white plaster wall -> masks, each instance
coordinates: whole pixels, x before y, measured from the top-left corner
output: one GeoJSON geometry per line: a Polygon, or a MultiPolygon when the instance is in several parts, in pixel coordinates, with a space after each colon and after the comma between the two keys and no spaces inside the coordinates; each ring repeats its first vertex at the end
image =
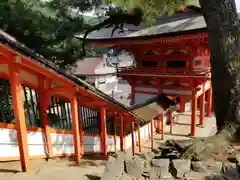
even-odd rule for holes
{"type": "Polygon", "coordinates": [[[101,147],[100,136],[84,136],[84,152],[99,152],[101,151],[101,147]]]}
{"type": "MultiPolygon", "coordinates": [[[[8,129],[0,128],[0,161],[2,157],[3,158],[14,158],[19,157],[18,140],[17,142],[16,130],[12,129],[8,129]]],[[[65,154],[73,154],[74,150],[73,135],[69,134],[61,134],[51,133],[50,135],[52,142],[53,151],[54,155],[65,154]]],[[[44,145],[45,140],[44,136],[42,132],[36,132],[28,131],[27,134],[29,153],[30,156],[38,156],[45,155],[45,143],[44,145]]],[[[98,136],[84,136],[84,152],[100,152],[101,150],[100,137],[98,136]]],[[[110,136],[107,140],[108,147],[108,151],[114,151],[114,138],[110,136]]],[[[121,139],[117,138],[117,150],[121,149],[120,148],[120,140],[121,139]]]]}
{"type": "MultiPolygon", "coordinates": [[[[0,131],[0,158],[4,158],[19,157],[19,152],[17,138],[16,134],[16,130],[12,129],[7,129],[1,128],[0,131]]],[[[45,155],[44,140],[42,132],[27,132],[27,137],[29,146],[28,147],[30,156],[31,156],[45,155]]]]}
{"type": "MultiPolygon", "coordinates": [[[[147,124],[140,128],[140,135],[141,141],[144,140],[148,140],[146,139],[150,138],[151,132],[150,127],[150,123],[147,124]]],[[[125,147],[126,149],[131,147],[132,145],[132,143],[131,134],[130,134],[126,136],[125,139],[125,147]]],[[[135,130],[134,135],[135,145],[138,145],[139,140],[138,139],[138,132],[136,131],[135,130]]],[[[155,133],[155,128],[153,127],[154,128],[153,130],[155,133]]],[[[143,146],[143,141],[142,144],[143,146]]]]}
{"type": "MultiPolygon", "coordinates": [[[[11,158],[16,159],[16,157],[19,157],[19,152],[16,133],[16,130],[12,129],[8,129],[0,128],[0,158],[11,158]]],[[[54,155],[65,154],[73,154],[74,150],[73,135],[69,134],[61,134],[51,133],[50,135],[52,142],[53,151],[54,155]]],[[[36,132],[28,131],[27,136],[29,152],[30,156],[38,156],[45,155],[45,146],[44,141],[45,143],[44,137],[42,132],[36,132]]],[[[100,136],[84,136],[84,152],[101,152],[100,136]]],[[[140,128],[141,135],[141,139],[147,139],[150,135],[150,128],[149,124],[148,124],[140,128]]],[[[114,152],[114,140],[113,136],[107,138],[108,152],[114,152]]],[[[125,148],[130,148],[132,144],[131,133],[125,137],[125,148]]],[[[120,150],[120,139],[117,137],[116,142],[117,150],[120,150]]],[[[135,144],[138,144],[138,136],[137,131],[134,134],[135,140],[135,144]]]]}
{"type": "MultiPolygon", "coordinates": [[[[113,137],[109,137],[107,138],[108,152],[114,152],[115,151],[114,142],[114,138],[113,137]]],[[[119,150],[120,150],[120,140],[118,137],[116,140],[116,149],[119,150]]]]}

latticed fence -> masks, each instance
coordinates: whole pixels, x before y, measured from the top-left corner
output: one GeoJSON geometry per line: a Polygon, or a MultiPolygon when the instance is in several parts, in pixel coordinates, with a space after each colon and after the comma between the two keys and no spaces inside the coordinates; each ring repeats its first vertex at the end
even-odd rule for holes
{"type": "MultiPolygon", "coordinates": [[[[49,123],[50,127],[60,130],[71,130],[72,126],[71,103],[65,99],[64,99],[59,96],[52,96],[51,101],[47,110],[48,118],[49,123]]],[[[23,85],[23,90],[24,110],[26,123],[27,127],[43,127],[42,120],[40,110],[39,96],[39,92],[31,88],[27,87],[23,85]]],[[[16,123],[12,106],[12,100],[9,81],[5,79],[0,79],[0,123],[14,124],[16,123]]],[[[100,116],[99,112],[89,108],[85,107],[80,107],[79,112],[82,125],[84,131],[90,133],[100,133],[99,122],[100,116]]],[[[108,116],[107,118],[107,130],[111,135],[112,129],[112,122],[108,116]]]]}

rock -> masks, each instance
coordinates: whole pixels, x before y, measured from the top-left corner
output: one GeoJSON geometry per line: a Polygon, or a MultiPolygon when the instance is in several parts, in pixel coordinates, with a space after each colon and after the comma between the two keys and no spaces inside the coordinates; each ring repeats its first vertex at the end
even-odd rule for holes
{"type": "Polygon", "coordinates": [[[191,161],[187,159],[175,159],[177,160],[172,160],[172,171],[174,176],[178,178],[183,178],[184,174],[190,171],[191,161]]]}
{"type": "Polygon", "coordinates": [[[202,161],[192,161],[192,170],[196,172],[207,172],[208,171],[207,167],[206,162],[202,161]]]}
{"type": "Polygon", "coordinates": [[[113,164],[116,160],[117,159],[112,156],[109,156],[108,159],[107,164],[113,164]]]}
{"type": "Polygon", "coordinates": [[[170,161],[169,159],[152,159],[152,165],[158,167],[166,167],[167,171],[168,170],[170,161]]]}
{"type": "Polygon", "coordinates": [[[126,152],[119,152],[118,151],[116,160],[119,160],[123,162],[126,158],[126,152]]]}
{"type": "Polygon", "coordinates": [[[179,159],[181,154],[178,152],[180,151],[174,150],[173,151],[165,155],[166,158],[173,159],[179,159]]]}
{"type": "Polygon", "coordinates": [[[159,167],[158,170],[160,177],[163,178],[167,176],[168,178],[169,174],[169,166],[170,160],[168,159],[152,159],[152,165],[156,167],[159,167]]]}
{"type": "Polygon", "coordinates": [[[223,175],[222,176],[227,180],[239,180],[240,178],[240,176],[238,170],[238,166],[234,163],[224,162],[222,168],[223,175]]]}
{"type": "Polygon", "coordinates": [[[205,180],[225,180],[225,178],[220,175],[213,175],[205,177],[205,180]]]}
{"type": "Polygon", "coordinates": [[[193,170],[197,172],[212,173],[220,173],[222,169],[222,164],[221,162],[217,162],[213,160],[208,160],[210,161],[192,161],[192,170],[193,170]]]}
{"type": "Polygon", "coordinates": [[[125,173],[118,179],[121,180],[132,180],[133,178],[127,174],[125,173]]]}
{"type": "Polygon", "coordinates": [[[237,162],[240,163],[240,153],[237,153],[235,157],[236,157],[237,162]]]}
{"type": "Polygon", "coordinates": [[[144,160],[149,161],[154,157],[154,154],[151,152],[147,152],[143,153],[142,155],[140,155],[144,160]]]}
{"type": "Polygon", "coordinates": [[[149,179],[152,180],[160,180],[158,179],[165,180],[170,180],[172,179],[172,175],[168,172],[167,172],[164,174],[163,175],[161,171],[159,171],[159,167],[152,167],[150,171],[149,172],[149,179]]]}
{"type": "Polygon", "coordinates": [[[189,140],[175,140],[174,143],[176,148],[178,148],[178,150],[183,151],[185,150],[193,144],[193,141],[189,140]]]}
{"type": "Polygon", "coordinates": [[[141,178],[144,171],[145,162],[143,160],[137,159],[133,159],[135,160],[131,160],[125,161],[126,173],[127,171],[128,175],[136,177],[141,178]]]}
{"type": "Polygon", "coordinates": [[[185,173],[184,176],[184,180],[205,180],[206,173],[205,175],[205,173],[197,172],[187,172],[189,173],[185,173]]]}
{"type": "Polygon", "coordinates": [[[116,159],[110,156],[107,163],[105,168],[105,172],[103,174],[101,178],[101,180],[119,180],[119,179],[122,175],[124,171],[124,164],[122,160],[120,159],[116,159]]]}

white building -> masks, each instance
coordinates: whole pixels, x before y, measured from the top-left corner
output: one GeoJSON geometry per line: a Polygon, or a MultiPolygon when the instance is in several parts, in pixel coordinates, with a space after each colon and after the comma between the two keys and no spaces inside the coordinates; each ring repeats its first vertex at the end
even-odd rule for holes
{"type": "Polygon", "coordinates": [[[116,72],[116,67],[120,68],[123,67],[131,66],[133,64],[133,60],[131,56],[131,55],[124,53],[120,54],[120,55],[112,57],[108,57],[107,55],[103,55],[103,57],[93,58],[85,58],[84,60],[80,60],[76,63],[76,67],[73,73],[80,78],[85,80],[89,83],[93,85],[101,91],[116,99],[120,101],[126,105],[130,105],[128,101],[131,101],[128,98],[131,91],[130,85],[125,81],[122,80],[117,77],[116,72]]]}

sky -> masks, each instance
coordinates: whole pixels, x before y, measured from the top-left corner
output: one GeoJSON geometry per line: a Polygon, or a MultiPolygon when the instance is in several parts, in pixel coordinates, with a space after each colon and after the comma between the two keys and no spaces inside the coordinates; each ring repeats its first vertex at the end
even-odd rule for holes
{"type": "Polygon", "coordinates": [[[236,6],[239,13],[240,13],[240,0],[235,0],[236,6]]]}

